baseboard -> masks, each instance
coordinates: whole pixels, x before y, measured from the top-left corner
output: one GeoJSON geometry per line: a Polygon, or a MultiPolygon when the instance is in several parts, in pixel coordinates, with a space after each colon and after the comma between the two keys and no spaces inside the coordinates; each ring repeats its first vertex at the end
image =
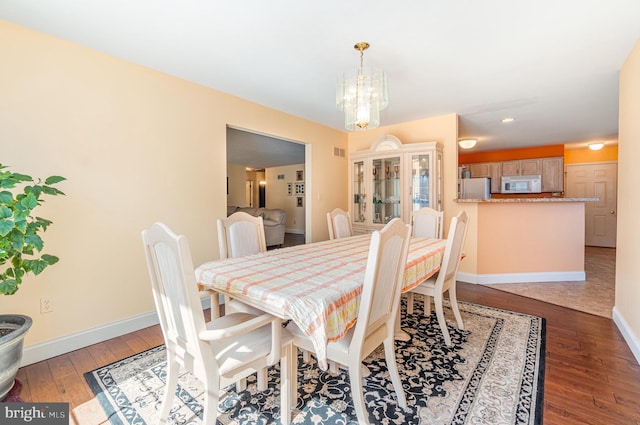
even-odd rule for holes
{"type": "Polygon", "coordinates": [[[456,276],[456,280],[459,281],[467,283],[474,283],[472,284],[478,283],[477,280],[477,275],[473,273],[459,272],[458,272],[456,276]]]}
{"type": "Polygon", "coordinates": [[[304,235],[305,233],[304,229],[285,229],[285,233],[297,234],[301,234],[304,235]]]}
{"type": "MultiPolygon", "coordinates": [[[[159,320],[156,312],[154,311],[149,313],[143,314],[66,336],[25,347],[23,351],[23,355],[20,367],[35,363],[107,340],[113,338],[158,324],[159,320]]],[[[210,298],[207,296],[202,298],[203,309],[210,308],[210,298]]]]}
{"type": "Polygon", "coordinates": [[[458,281],[469,283],[486,284],[517,283],[546,282],[571,281],[581,281],[586,279],[586,275],[584,271],[570,271],[568,272],[550,272],[528,273],[483,274],[478,274],[458,272],[457,277],[458,281]]]}
{"type": "Polygon", "coordinates": [[[620,331],[632,352],[639,365],[640,363],[640,341],[634,334],[631,328],[617,308],[614,305],[613,310],[613,314],[612,314],[614,323],[615,323],[620,331]]]}

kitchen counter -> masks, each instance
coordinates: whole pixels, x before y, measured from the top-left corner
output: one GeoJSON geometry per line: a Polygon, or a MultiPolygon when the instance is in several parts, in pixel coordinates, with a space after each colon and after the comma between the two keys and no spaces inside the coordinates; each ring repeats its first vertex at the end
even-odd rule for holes
{"type": "Polygon", "coordinates": [[[480,199],[456,199],[455,201],[459,203],[544,203],[546,202],[551,203],[574,202],[592,202],[599,201],[599,198],[570,198],[548,197],[541,197],[539,198],[504,198],[480,199]]]}

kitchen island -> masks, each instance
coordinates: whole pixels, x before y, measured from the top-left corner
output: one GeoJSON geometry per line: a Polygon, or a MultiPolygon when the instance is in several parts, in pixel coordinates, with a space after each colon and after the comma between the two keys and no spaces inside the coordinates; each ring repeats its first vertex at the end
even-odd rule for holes
{"type": "Polygon", "coordinates": [[[460,280],[475,283],[505,283],[559,281],[579,281],[585,279],[584,263],[585,239],[585,202],[597,201],[599,198],[563,198],[557,197],[524,198],[464,199],[455,200],[462,209],[470,210],[476,221],[475,234],[468,237],[468,241],[476,246],[465,247],[471,252],[475,251],[476,259],[468,263],[466,269],[461,262],[460,280]]]}

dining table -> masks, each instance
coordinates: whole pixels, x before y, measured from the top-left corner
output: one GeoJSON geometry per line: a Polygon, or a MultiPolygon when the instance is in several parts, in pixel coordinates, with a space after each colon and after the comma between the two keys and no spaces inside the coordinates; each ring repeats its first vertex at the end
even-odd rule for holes
{"type": "MultiPolygon", "coordinates": [[[[275,249],[253,255],[209,261],[196,268],[195,276],[201,290],[210,290],[230,297],[285,320],[292,320],[312,341],[319,367],[327,369],[326,349],[327,343],[341,339],[356,322],[369,251],[371,234],[354,236],[275,249]]],[[[402,292],[410,291],[439,270],[446,244],[446,239],[411,237],[403,281],[402,292]]]]}

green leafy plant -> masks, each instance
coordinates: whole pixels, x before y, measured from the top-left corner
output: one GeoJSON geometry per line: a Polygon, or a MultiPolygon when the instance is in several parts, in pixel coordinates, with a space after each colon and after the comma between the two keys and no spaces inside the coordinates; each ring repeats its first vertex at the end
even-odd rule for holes
{"type": "Polygon", "coordinates": [[[40,179],[36,180],[27,175],[8,171],[6,166],[0,164],[0,294],[11,295],[17,291],[25,275],[30,272],[36,275],[40,274],[45,268],[59,261],[58,257],[47,254],[39,254],[45,245],[39,234],[45,231],[52,222],[46,219],[33,215],[34,209],[45,201],[41,198],[46,195],[64,195],[64,193],[51,186],[67,179],[59,176],[51,176],[45,179],[44,184],[40,179]]]}

